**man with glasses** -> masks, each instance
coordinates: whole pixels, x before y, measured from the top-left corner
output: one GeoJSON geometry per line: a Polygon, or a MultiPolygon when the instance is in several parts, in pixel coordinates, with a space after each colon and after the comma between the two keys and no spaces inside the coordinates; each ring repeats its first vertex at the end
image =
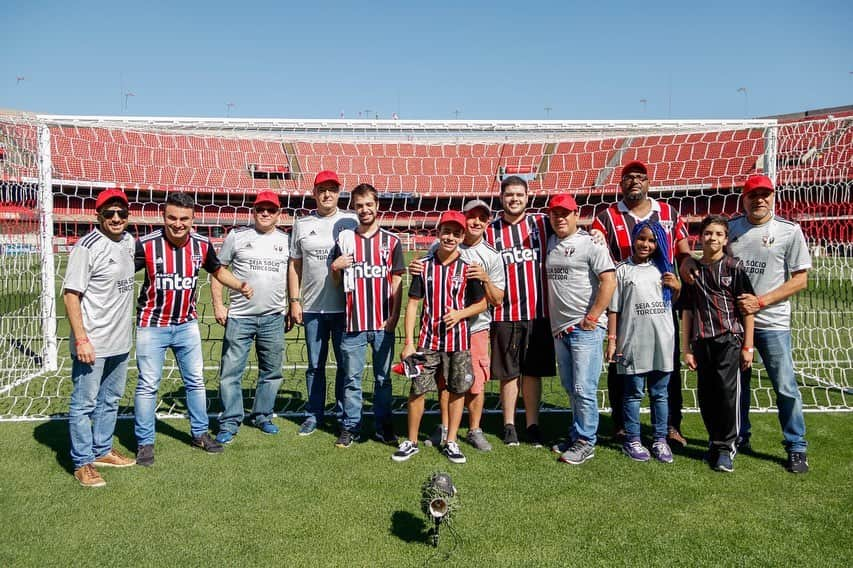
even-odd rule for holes
{"type": "Polygon", "coordinates": [[[299,430],[300,437],[313,434],[324,418],[326,398],[326,364],[330,338],[337,363],[335,397],[337,405],[341,406],[341,388],[343,381],[341,342],[346,325],[344,290],[330,278],[331,253],[340,232],[346,229],[354,230],[359,222],[353,213],[337,208],[341,184],[335,171],[324,170],[317,174],[314,181],[313,193],[317,207],[316,211],[296,219],[291,236],[290,262],[288,272],[288,283],[291,316],[295,324],[304,324],[308,362],[306,372],[307,402],[306,417],[299,430]]]}
{"type": "Polygon", "coordinates": [[[219,254],[220,261],[229,268],[237,279],[248,282],[255,292],[251,299],[238,295],[232,298],[229,308],[223,304],[223,286],[216,280],[211,280],[211,293],[216,321],[225,327],[220,372],[220,393],[223,408],[216,441],[221,444],[231,444],[244,418],[242,380],[249,352],[254,342],[258,363],[258,377],[253,406],[249,419],[249,423],[268,435],[276,435],[280,430],[272,421],[275,400],[282,381],[282,367],[284,352],[284,335],[287,329],[287,275],[290,245],[288,235],[276,227],[281,215],[279,196],[272,191],[262,191],[256,196],[253,212],[254,225],[236,228],[228,233],[219,254]]]}
{"type": "Polygon", "coordinates": [[[190,420],[191,445],[210,453],[221,453],[223,448],[208,432],[209,423],[203,371],[203,359],[196,307],[198,274],[202,267],[219,282],[251,299],[253,291],[248,283],[240,281],[222,266],[208,238],[192,231],[195,202],[187,193],[170,193],[167,198],[163,213],[164,227],[136,240],[135,269],[146,269],[138,300],[136,353],[138,369],[138,381],[135,393],[135,433],[138,445],[137,464],[145,466],[153,466],[157,397],[167,349],[172,348],[185,388],[187,412],[190,420]]]}
{"type": "Polygon", "coordinates": [[[124,393],[132,334],[131,322],[134,280],[134,239],[126,230],[128,223],[128,199],[121,189],[106,189],[98,195],[95,205],[98,215],[98,226],[76,242],[70,255],[63,285],[63,298],[71,331],[69,343],[72,359],[72,391],[68,422],[71,442],[71,455],[75,477],[83,487],[104,487],[105,482],[95,467],[127,467],[136,464],[134,459],[126,457],[112,447],[119,401],[124,393]]]}
{"type": "MultiPolygon", "coordinates": [[[[606,209],[596,217],[589,231],[593,237],[604,241],[609,249],[614,261],[618,263],[629,258],[632,254],[631,234],[635,225],[643,221],[655,221],[660,223],[669,238],[670,261],[681,260],[690,254],[687,227],[675,209],[666,203],[648,197],[649,185],[648,167],[642,162],[634,160],[623,165],[620,184],[623,199],[606,209]]],[[[675,327],[674,367],[668,389],[668,404],[669,418],[668,441],[684,448],[687,442],[681,433],[683,395],[681,390],[679,324],[676,310],[673,306],[673,316],[675,327]]],[[[616,372],[616,363],[608,365],[607,389],[612,411],[613,430],[617,438],[624,436],[623,401],[623,382],[616,372]]]]}

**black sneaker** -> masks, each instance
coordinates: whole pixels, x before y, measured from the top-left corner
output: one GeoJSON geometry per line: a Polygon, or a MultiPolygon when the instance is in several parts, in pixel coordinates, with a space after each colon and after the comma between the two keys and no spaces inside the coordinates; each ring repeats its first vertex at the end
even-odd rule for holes
{"type": "Polygon", "coordinates": [[[347,430],[343,430],[338,438],[335,443],[335,446],[339,448],[349,448],[353,443],[358,441],[359,437],[356,433],[347,430]]]}
{"type": "Polygon", "coordinates": [[[809,466],[807,460],[806,452],[790,452],[788,455],[788,459],[786,463],[786,467],[787,471],[797,474],[809,472],[809,466]]]}
{"type": "Polygon", "coordinates": [[[736,441],[736,446],[738,453],[748,454],[752,453],[752,448],[751,443],[749,437],[738,437],[736,441]]]}
{"type": "Polygon", "coordinates": [[[399,462],[406,461],[419,452],[419,449],[417,445],[408,440],[404,440],[399,446],[397,451],[392,454],[392,460],[399,462]]]}
{"type": "Polygon", "coordinates": [[[148,444],[146,445],[141,445],[138,447],[136,461],[137,465],[148,467],[154,464],[154,444],[148,444]]]}
{"type": "Polygon", "coordinates": [[[505,424],[504,429],[504,435],[503,440],[506,446],[519,446],[519,441],[517,433],[514,424],[505,424]]]}
{"type": "Polygon", "coordinates": [[[441,452],[448,458],[451,463],[460,464],[466,463],[467,459],[461,451],[456,441],[448,441],[441,452]]]}
{"type": "Polygon", "coordinates": [[[544,446],[540,429],[538,424],[534,424],[527,427],[526,434],[527,442],[536,448],[540,448],[544,446]]]}
{"type": "Polygon", "coordinates": [[[194,437],[191,442],[191,446],[199,448],[209,453],[222,453],[224,449],[222,445],[215,441],[213,437],[211,437],[209,433],[206,432],[198,437],[194,437]]]}
{"type": "Polygon", "coordinates": [[[375,432],[374,436],[376,440],[388,445],[397,446],[398,444],[398,439],[394,431],[392,423],[385,423],[381,428],[375,432]]]}

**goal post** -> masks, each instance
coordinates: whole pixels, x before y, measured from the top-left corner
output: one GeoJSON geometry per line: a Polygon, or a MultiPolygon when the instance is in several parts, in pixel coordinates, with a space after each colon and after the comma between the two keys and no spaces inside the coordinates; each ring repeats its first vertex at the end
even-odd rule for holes
{"type": "MultiPolygon", "coordinates": [[[[481,199],[500,210],[499,187],[504,175],[521,175],[530,183],[530,210],[542,210],[553,193],[572,192],[580,206],[580,225],[587,226],[596,214],[619,199],[620,165],[634,158],[649,164],[652,196],[672,204],[690,224],[692,245],[700,219],[709,213],[734,214],[740,210],[740,188],[748,175],[759,170],[776,181],[778,214],[801,223],[814,259],[808,290],[793,298],[794,360],[807,410],[849,410],[853,377],[853,243],[851,193],[853,186],[853,113],[781,120],[497,121],[329,120],[83,116],[0,114],[0,265],[8,276],[0,282],[0,420],[62,416],[67,410],[71,391],[68,329],[60,294],[67,255],[74,243],[95,225],[94,198],[104,187],[122,187],[130,198],[131,231],[141,236],[161,224],[161,206],[168,192],[187,191],[196,201],[195,228],[219,245],[229,229],[250,223],[253,198],[260,191],[277,191],[284,207],[283,228],[313,209],[312,182],[318,170],[335,169],[343,183],[341,206],[347,206],[348,190],[365,181],[380,191],[380,223],[401,236],[410,255],[426,249],[435,237],[434,226],[442,210],[459,209],[470,199],[481,199]]],[[[286,414],[302,412],[306,398],[304,377],[307,355],[300,327],[287,336],[285,379],[275,412],[286,414]]],[[[219,412],[217,376],[223,331],[213,318],[207,283],[200,285],[199,307],[210,412],[219,412]]],[[[186,406],[175,360],[168,358],[161,388],[161,415],[183,415],[186,406]]],[[[751,394],[755,410],[774,410],[775,397],[760,363],[751,394]]],[[[680,378],[687,411],[698,408],[695,374],[684,371],[680,378]]],[[[548,407],[566,408],[566,399],[557,378],[544,382],[548,407]]],[[[132,359],[122,413],[131,414],[136,367],[132,359]]],[[[403,379],[394,379],[395,408],[403,410],[408,386],[403,379]]],[[[257,371],[253,361],[243,388],[252,390],[257,371]]],[[[599,397],[602,408],[609,407],[602,379],[599,397]]],[[[333,376],[335,362],[330,360],[327,376],[333,376]]],[[[489,384],[487,392],[496,396],[497,385],[489,384]]]]}

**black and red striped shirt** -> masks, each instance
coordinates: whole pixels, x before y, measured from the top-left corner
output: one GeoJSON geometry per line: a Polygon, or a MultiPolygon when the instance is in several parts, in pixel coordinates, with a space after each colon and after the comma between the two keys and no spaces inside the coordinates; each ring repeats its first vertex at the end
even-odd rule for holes
{"type": "MultiPolygon", "coordinates": [[[[354,236],[353,264],[348,270],[352,271],[352,289],[346,291],[346,306],[347,332],[373,331],[382,330],[385,322],[391,316],[392,276],[404,273],[406,268],[400,239],[392,233],[383,229],[379,230],[366,237],[356,232],[351,232],[354,236]]],[[[333,252],[333,258],[341,257],[343,245],[339,239],[333,252]]]]}
{"type": "Polygon", "coordinates": [[[503,304],[494,308],[493,321],[526,321],[544,318],[548,316],[547,288],[545,272],[545,257],[548,238],[552,231],[547,217],[543,214],[528,213],[517,223],[508,223],[501,215],[487,227],[484,239],[500,253],[507,279],[503,304]]]}
{"type": "Polygon", "coordinates": [[[651,202],[651,212],[646,218],[640,219],[633,215],[623,201],[609,207],[595,218],[589,230],[599,230],[605,235],[606,243],[615,262],[621,262],[631,257],[633,253],[631,237],[635,225],[641,221],[655,221],[659,223],[670,238],[670,262],[674,262],[676,251],[676,243],[688,237],[687,227],[683,220],[669,204],[649,198],[651,202]]]}
{"type": "Polygon", "coordinates": [[[424,269],[422,276],[413,276],[409,291],[409,298],[423,299],[420,333],[418,341],[418,348],[445,352],[466,351],[470,349],[470,338],[469,323],[467,319],[460,320],[455,326],[448,328],[441,318],[451,311],[457,311],[476,303],[485,298],[485,290],[481,281],[466,278],[469,265],[459,257],[446,265],[442,265],[436,254],[423,259],[424,269]]]}
{"type": "Polygon", "coordinates": [[[725,254],[721,259],[707,265],[698,261],[698,272],[694,285],[685,285],[685,292],[683,296],[683,309],[692,311],[691,341],[716,337],[728,333],[739,335],[744,334],[743,317],[737,306],[737,297],[741,294],[754,294],[753,288],[741,261],[725,254]]]}
{"type": "Polygon", "coordinates": [[[151,233],[138,239],[136,244],[135,265],[137,271],[145,267],[145,276],[137,303],[137,325],[141,327],[162,327],[182,324],[197,319],[196,304],[196,295],[198,272],[202,267],[209,273],[214,273],[222,266],[208,237],[191,232],[186,243],[179,247],[172,244],[165,236],[162,228],[151,233]]]}

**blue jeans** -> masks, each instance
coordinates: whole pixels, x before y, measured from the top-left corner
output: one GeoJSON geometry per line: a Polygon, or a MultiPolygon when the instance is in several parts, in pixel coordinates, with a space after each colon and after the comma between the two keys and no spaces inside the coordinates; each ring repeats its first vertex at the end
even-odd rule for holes
{"type": "Polygon", "coordinates": [[[96,357],[94,364],[81,363],[78,359],[72,357],[72,375],[73,389],[71,397],[69,413],[69,429],[71,444],[71,458],[75,470],[110,452],[117,416],[118,404],[124,392],[126,382],[129,353],[106,357],[96,357]]]}
{"type": "Polygon", "coordinates": [[[648,384],[651,419],[654,439],[666,438],[668,431],[668,386],[671,374],[659,371],[653,371],[645,374],[631,375],[623,375],[624,385],[623,411],[624,425],[627,439],[640,438],[640,407],[644,394],[644,377],[648,384]]]}
{"type": "Polygon", "coordinates": [[[371,346],[373,358],[374,390],[374,416],[377,432],[391,418],[392,384],[390,371],[394,354],[395,334],[383,331],[368,331],[370,332],[344,333],[341,342],[342,359],[341,364],[344,376],[342,389],[343,429],[353,432],[358,432],[361,426],[362,404],[363,400],[362,379],[366,362],[367,346],[371,346]]]}
{"type": "Polygon", "coordinates": [[[196,320],[184,324],[162,327],[137,327],[136,353],[138,370],[138,381],[135,393],[135,434],[139,445],[154,444],[157,396],[167,348],[171,348],[177,362],[185,388],[191,435],[196,438],[208,431],[208,419],[205,387],[203,377],[203,361],[199,329],[196,320]]]}
{"type": "MultiPolygon", "coordinates": [[[[791,330],[763,330],[755,329],[754,334],[754,344],[762,360],[777,397],[778,417],[782,429],[784,446],[788,452],[805,452],[807,447],[805,436],[806,430],[803,412],[802,397],[795,378],[792,356],[791,337],[791,330]]],[[[748,439],[751,434],[748,414],[750,403],[750,385],[751,373],[742,373],[741,406],[741,426],[740,437],[748,439]]]]}
{"type": "Polygon", "coordinates": [[[594,445],[597,439],[597,431],[599,420],[597,389],[600,375],[602,371],[604,328],[598,327],[591,331],[586,331],[576,327],[573,331],[563,337],[554,339],[555,348],[561,382],[569,396],[572,413],[572,425],[570,431],[572,443],[580,439],[594,445]]]}
{"type": "Polygon", "coordinates": [[[324,418],[326,399],[326,364],[328,356],[328,348],[330,338],[337,363],[335,389],[336,411],[340,407],[342,398],[341,391],[343,380],[342,354],[340,349],[342,337],[346,327],[345,313],[303,313],[303,319],[308,360],[306,372],[306,384],[308,396],[307,412],[308,418],[320,423],[324,418]]]}
{"type": "Polygon", "coordinates": [[[251,423],[258,426],[271,420],[278,390],[282,382],[282,368],[284,348],[284,314],[271,314],[270,315],[228,318],[223,342],[220,372],[220,394],[222,401],[223,411],[220,417],[220,431],[236,433],[244,418],[242,387],[242,378],[249,352],[254,342],[259,366],[257,385],[250,419],[251,423]]]}

